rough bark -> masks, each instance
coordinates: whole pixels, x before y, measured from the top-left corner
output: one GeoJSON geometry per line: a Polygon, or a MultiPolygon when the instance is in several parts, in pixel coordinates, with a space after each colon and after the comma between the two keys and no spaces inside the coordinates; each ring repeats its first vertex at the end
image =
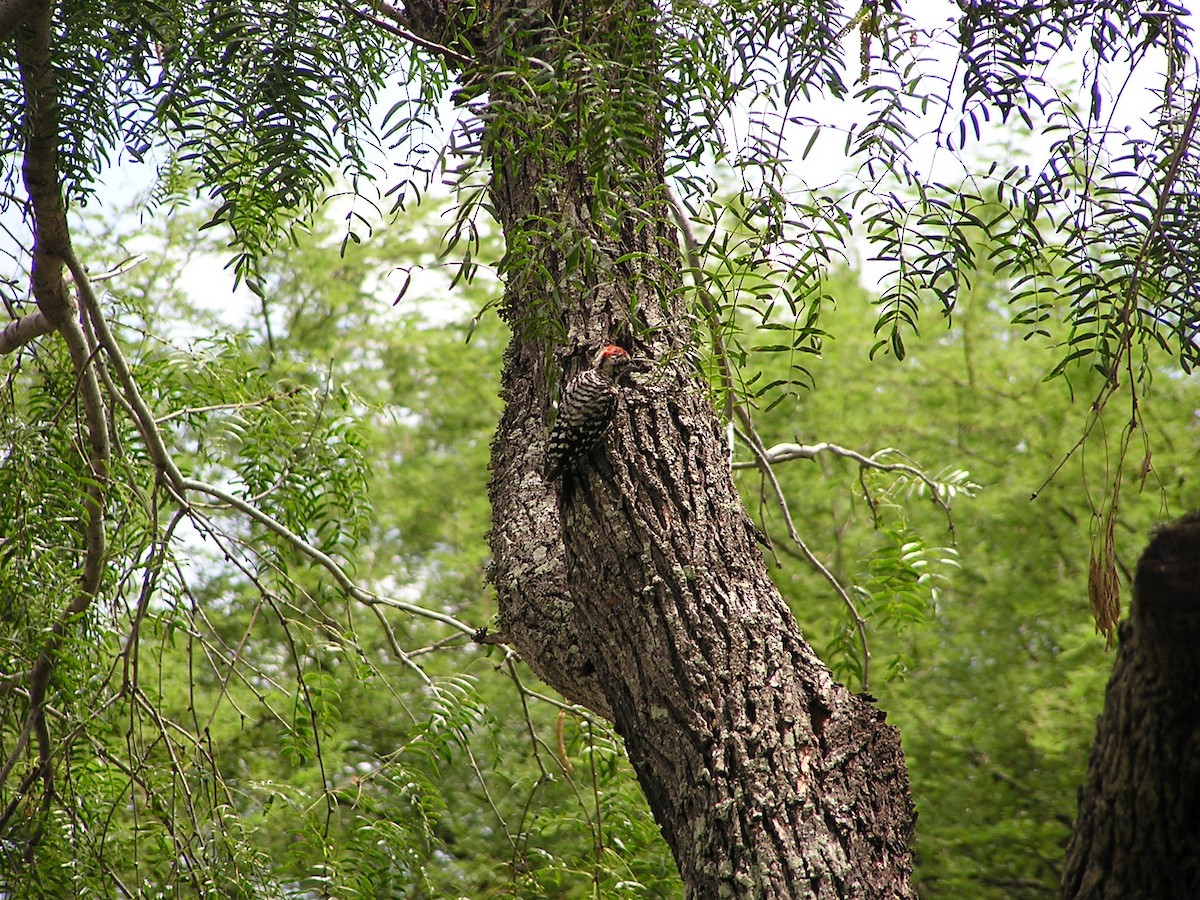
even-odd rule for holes
{"type": "MultiPolygon", "coordinates": [[[[504,412],[492,451],[493,579],[499,593],[502,628],[535,670],[570,697],[612,716],[692,898],[911,897],[909,848],[914,817],[898,734],[874,707],[835,682],[807,645],[767,571],[734,487],[721,428],[690,361],[697,336],[683,296],[678,241],[666,201],[651,5],[617,1],[595,10],[573,35],[592,55],[583,65],[555,43],[556,26],[524,9],[522,23],[491,23],[490,35],[529,35],[487,52],[497,67],[490,81],[485,140],[493,168],[492,204],[508,240],[504,313],[515,330],[503,373],[504,412]],[[628,386],[603,453],[560,487],[541,478],[550,394],[547,372],[572,377],[599,344],[613,340],[656,365],[628,386]],[[516,73],[524,54],[563,71],[596,72],[596,55],[612,61],[603,67],[606,94],[621,99],[610,143],[590,143],[587,87],[574,91],[581,108],[562,102],[573,90],[543,96],[516,73]]],[[[413,13],[413,21],[427,22],[433,5],[413,13]]]]}
{"type": "Polygon", "coordinates": [[[1158,529],[1137,566],[1130,617],[1119,628],[1119,645],[1079,802],[1079,813],[1067,850],[1061,889],[1062,898],[1145,898],[1189,900],[1200,896],[1200,687],[1200,511],[1158,529]]]}
{"type": "MultiPolygon", "coordinates": [[[[42,784],[42,815],[49,814],[54,795],[54,744],[46,711],[47,694],[68,633],[94,601],[101,584],[106,547],[105,506],[110,451],[107,412],[87,340],[62,273],[68,256],[73,256],[58,163],[59,127],[58,94],[52,62],[54,2],[30,3],[14,21],[14,46],[24,96],[22,173],[32,215],[31,289],[39,309],[5,328],[1,341],[27,341],[54,330],[62,337],[73,360],[84,421],[90,480],[83,497],[84,523],[80,540],[82,555],[78,589],[48,630],[27,680],[29,711],[25,728],[0,768],[0,784],[4,783],[31,737],[36,742],[38,758],[36,773],[42,784]]],[[[0,832],[11,819],[34,784],[33,772],[24,779],[0,815],[0,832]]],[[[42,835],[42,822],[33,819],[21,858],[29,862],[42,835]]],[[[7,11],[0,7],[0,38],[4,35],[7,11]]]]}
{"type": "Polygon", "coordinates": [[[14,31],[31,17],[42,4],[39,0],[0,0],[0,41],[8,38],[14,31]]]}

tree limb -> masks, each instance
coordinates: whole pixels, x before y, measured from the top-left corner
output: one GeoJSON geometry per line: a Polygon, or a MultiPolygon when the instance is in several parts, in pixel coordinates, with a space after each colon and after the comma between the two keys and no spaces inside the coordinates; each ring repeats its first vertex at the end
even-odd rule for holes
{"type": "Polygon", "coordinates": [[[58,168],[58,144],[59,138],[58,99],[51,61],[52,2],[42,2],[30,11],[26,27],[17,31],[16,54],[24,95],[24,129],[27,136],[22,163],[22,174],[33,215],[33,244],[31,274],[33,294],[41,312],[58,328],[75,312],[62,275],[63,258],[71,244],[58,168]]]}
{"type": "Polygon", "coordinates": [[[43,335],[55,330],[55,324],[40,310],[36,310],[9,323],[0,333],[0,355],[11,353],[28,343],[43,335]]]}
{"type": "MultiPolygon", "coordinates": [[[[860,641],[862,652],[861,688],[863,692],[869,691],[870,666],[870,651],[865,622],[849,593],[834,574],[820,560],[807,545],[799,534],[792,518],[787,500],[758,434],[752,431],[748,434],[739,429],[738,434],[756,457],[756,465],[771,485],[773,494],[780,509],[790,539],[802,556],[831,586],[850,614],[860,641]]],[[[744,424],[752,425],[747,414],[744,424]]]]}
{"type": "MultiPolygon", "coordinates": [[[[86,432],[86,457],[90,476],[83,492],[83,553],[78,590],[50,628],[29,676],[29,711],[26,726],[36,737],[38,748],[38,774],[43,784],[43,810],[47,809],[53,793],[52,745],[45,715],[45,696],[69,627],[91,605],[100,587],[106,546],[104,507],[107,489],[110,451],[107,412],[86,338],[65,286],[63,262],[72,253],[58,165],[58,95],[51,63],[53,3],[24,4],[23,27],[17,31],[16,54],[24,95],[24,124],[27,137],[21,171],[33,214],[32,291],[42,317],[64,338],[75,369],[86,432]]],[[[24,852],[28,858],[40,838],[40,829],[34,832],[24,852]]],[[[42,328],[42,323],[32,318],[24,333],[42,328]]],[[[34,783],[27,778],[18,796],[34,783]]]]}
{"type": "Polygon", "coordinates": [[[368,606],[386,606],[446,624],[474,638],[479,629],[453,617],[418,605],[378,595],[358,585],[336,561],[253,504],[215,485],[185,477],[172,457],[153,413],[142,396],[128,361],[106,320],[86,270],[73,251],[68,251],[66,261],[78,287],[83,307],[102,347],[120,381],[121,392],[114,396],[133,418],[153,463],[166,477],[167,484],[182,507],[190,506],[189,492],[207,495],[244,514],[286,541],[329,573],[348,596],[368,606]]]}
{"type": "Polygon", "coordinates": [[[474,636],[479,629],[446,614],[404,601],[384,597],[359,586],[330,556],[303,539],[268,514],[233,494],[217,486],[193,479],[183,478],[180,485],[184,492],[191,491],[208,495],[237,510],[285,540],[328,572],[348,596],[368,606],[382,605],[434,620],[450,626],[464,634],[474,636]]]}
{"type": "Polygon", "coordinates": [[[39,4],[39,0],[0,0],[0,40],[6,39],[12,35],[14,31],[29,20],[39,4]]]}

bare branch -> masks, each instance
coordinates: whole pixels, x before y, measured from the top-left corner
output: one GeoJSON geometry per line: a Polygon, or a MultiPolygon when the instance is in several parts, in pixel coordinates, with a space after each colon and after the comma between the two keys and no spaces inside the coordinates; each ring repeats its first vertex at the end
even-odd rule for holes
{"type": "Polygon", "coordinates": [[[36,310],[9,323],[0,334],[0,355],[11,353],[33,340],[54,330],[56,325],[40,310],[36,310]]]}
{"type": "Polygon", "coordinates": [[[174,419],[202,413],[222,411],[241,411],[266,406],[299,393],[302,389],[297,387],[282,392],[268,395],[257,400],[234,403],[226,403],[197,407],[184,407],[155,418],[155,423],[161,425],[174,419]]]}
{"type": "MultiPolygon", "coordinates": [[[[933,501],[945,512],[952,538],[956,534],[949,504],[942,496],[938,484],[921,470],[911,465],[900,463],[885,463],[880,461],[880,457],[901,452],[893,448],[884,448],[868,456],[847,448],[826,441],[814,444],[781,443],[763,451],[763,456],[771,465],[798,459],[813,459],[821,453],[827,453],[855,460],[861,467],[887,472],[899,472],[908,475],[924,484],[930,490],[933,501]]],[[[758,460],[734,463],[734,468],[758,468],[758,460]]]]}
{"type": "Polygon", "coordinates": [[[136,254],[126,258],[107,271],[93,274],[89,273],[90,280],[93,284],[113,279],[121,276],[148,259],[147,254],[136,254]]]}
{"type": "Polygon", "coordinates": [[[260,509],[217,486],[192,479],[183,478],[180,485],[183,490],[205,494],[242,513],[265,527],[317,563],[329,573],[348,596],[368,606],[380,605],[390,607],[448,625],[465,634],[474,636],[478,629],[451,616],[404,601],[384,597],[362,588],[347,574],[336,561],[260,509]]]}

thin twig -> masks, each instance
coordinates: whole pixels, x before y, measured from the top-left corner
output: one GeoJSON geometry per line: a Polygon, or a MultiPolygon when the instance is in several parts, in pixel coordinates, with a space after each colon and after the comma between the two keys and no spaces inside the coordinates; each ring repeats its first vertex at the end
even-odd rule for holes
{"type": "Polygon", "coordinates": [[[378,604],[387,606],[447,624],[465,634],[474,635],[478,629],[446,614],[397,599],[384,597],[361,587],[328,555],[300,537],[274,518],[251,504],[221,488],[195,479],[183,478],[180,484],[184,491],[206,494],[235,509],[262,525],[324,568],[347,594],[356,600],[367,605],[378,604]]]}
{"type": "Polygon", "coordinates": [[[282,392],[266,396],[257,400],[234,403],[226,403],[197,407],[190,407],[182,408],[155,418],[155,423],[160,426],[177,418],[204,413],[223,411],[238,411],[262,407],[293,396],[301,392],[302,388],[294,387],[282,392]]]}

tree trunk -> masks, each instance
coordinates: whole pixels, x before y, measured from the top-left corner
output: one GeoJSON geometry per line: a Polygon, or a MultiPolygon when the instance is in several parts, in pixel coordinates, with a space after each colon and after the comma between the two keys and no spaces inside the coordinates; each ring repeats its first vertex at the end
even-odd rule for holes
{"type": "MultiPolygon", "coordinates": [[[[523,9],[521,20],[491,21],[469,45],[500,35],[506,44],[489,47],[484,144],[492,165],[492,204],[507,239],[503,313],[515,332],[503,372],[505,411],[492,449],[493,571],[504,632],[542,678],[613,720],[692,898],[909,898],[913,811],[898,733],[873,706],[838,684],[811,651],[767,572],[731,477],[727,447],[704,385],[693,373],[698,334],[684,295],[678,242],[664,185],[662,117],[653,4],[619,0],[607,4],[569,5],[571,21],[523,9]],[[559,486],[541,478],[552,381],[573,377],[598,346],[613,340],[655,365],[624,390],[613,428],[594,460],[559,486]]],[[[427,24],[430,8],[414,18],[427,24]]]]}
{"type": "Polygon", "coordinates": [[[1158,529],[1137,566],[1131,615],[1119,628],[1120,642],[1090,758],[1086,781],[1080,791],[1078,818],[1067,849],[1061,892],[1063,898],[1140,898],[1191,900],[1200,896],[1200,680],[1200,511],[1158,529]]]}

